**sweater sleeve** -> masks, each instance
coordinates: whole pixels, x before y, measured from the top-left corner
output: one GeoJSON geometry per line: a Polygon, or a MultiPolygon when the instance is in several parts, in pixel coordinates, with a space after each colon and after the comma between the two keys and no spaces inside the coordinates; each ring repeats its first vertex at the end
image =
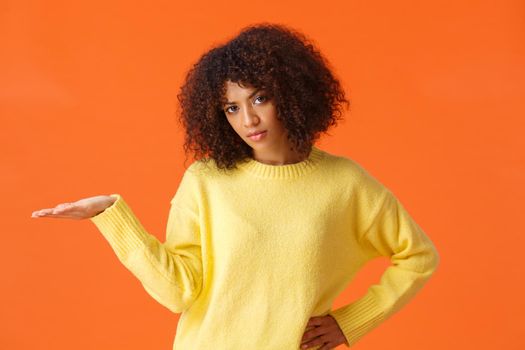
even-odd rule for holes
{"type": "Polygon", "coordinates": [[[179,313],[190,307],[202,289],[202,272],[201,249],[198,220],[195,202],[192,198],[193,189],[189,174],[187,170],[172,201],[168,217],[165,242],[160,242],[157,238],[146,231],[122,197],[118,194],[110,194],[117,199],[109,208],[89,219],[95,224],[112,248],[120,261],[142,284],[146,292],[162,305],[175,313],[179,313]]]}
{"type": "Polygon", "coordinates": [[[347,345],[352,346],[361,338],[407,304],[424,285],[437,268],[440,258],[434,244],[414,220],[393,193],[373,178],[369,178],[371,181],[364,199],[369,204],[373,202],[377,203],[371,213],[371,223],[364,226],[359,239],[361,250],[368,260],[380,256],[389,257],[392,263],[384,272],[378,284],[373,284],[362,297],[349,304],[334,310],[330,312],[339,325],[347,340],[347,345]]]}

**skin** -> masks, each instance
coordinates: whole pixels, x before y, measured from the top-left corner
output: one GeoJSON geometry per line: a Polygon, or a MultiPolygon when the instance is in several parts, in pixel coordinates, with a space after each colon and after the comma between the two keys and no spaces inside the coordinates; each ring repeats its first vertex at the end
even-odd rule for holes
{"type": "MultiPolygon", "coordinates": [[[[277,117],[277,112],[273,101],[266,96],[263,90],[259,91],[251,87],[244,87],[238,84],[226,81],[227,88],[226,99],[232,103],[224,106],[225,115],[228,122],[242,140],[248,144],[253,150],[253,158],[262,163],[273,165],[292,164],[303,160],[307,157],[295,151],[287,138],[287,131],[277,117]],[[258,141],[251,140],[247,135],[249,132],[267,130],[265,137],[258,141]]],[[[33,212],[31,218],[59,218],[79,220],[90,218],[99,214],[112,205],[116,199],[110,196],[101,195],[82,199],[75,202],[68,202],[59,204],[52,208],[45,208],[33,212]]],[[[330,350],[341,344],[348,344],[344,335],[335,319],[330,315],[310,317],[301,341],[301,350],[323,345],[319,350],[330,350]]]]}
{"type": "Polygon", "coordinates": [[[97,215],[113,204],[116,199],[114,197],[103,195],[89,197],[73,202],[61,203],[52,208],[45,208],[33,212],[31,216],[33,218],[47,217],[48,218],[62,218],[80,220],[89,218],[97,215]]]}
{"type": "Polygon", "coordinates": [[[228,102],[233,102],[222,106],[227,120],[239,137],[253,149],[253,158],[259,162],[271,165],[279,165],[296,163],[303,160],[307,157],[300,154],[294,150],[287,137],[287,131],[277,117],[277,112],[274,103],[262,89],[258,91],[254,88],[248,86],[244,87],[238,84],[230,81],[225,81],[226,91],[225,96],[228,102]],[[266,134],[261,140],[255,141],[247,136],[249,132],[267,130],[266,134]]]}
{"type": "Polygon", "coordinates": [[[325,316],[321,316],[311,317],[307,323],[305,332],[301,340],[301,349],[306,349],[321,345],[323,345],[317,350],[327,350],[332,349],[341,344],[349,345],[345,337],[336,320],[330,314],[325,316]]]}

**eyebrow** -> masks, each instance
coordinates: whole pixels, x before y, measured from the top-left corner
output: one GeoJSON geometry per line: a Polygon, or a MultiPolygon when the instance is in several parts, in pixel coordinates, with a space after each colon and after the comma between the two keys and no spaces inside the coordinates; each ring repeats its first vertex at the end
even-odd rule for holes
{"type": "MultiPolygon", "coordinates": [[[[258,89],[256,89],[253,93],[249,95],[249,98],[252,98],[255,94],[261,90],[263,89],[260,88],[258,89]]],[[[231,102],[229,101],[225,103],[225,107],[226,105],[235,104],[235,102],[231,102]]]]}

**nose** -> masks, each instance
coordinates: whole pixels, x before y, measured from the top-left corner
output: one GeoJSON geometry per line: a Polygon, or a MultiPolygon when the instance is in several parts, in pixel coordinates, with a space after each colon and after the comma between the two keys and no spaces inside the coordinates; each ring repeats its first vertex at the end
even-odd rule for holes
{"type": "Polygon", "coordinates": [[[242,121],[244,126],[248,128],[250,128],[259,123],[259,118],[251,106],[245,108],[242,117],[242,121]]]}

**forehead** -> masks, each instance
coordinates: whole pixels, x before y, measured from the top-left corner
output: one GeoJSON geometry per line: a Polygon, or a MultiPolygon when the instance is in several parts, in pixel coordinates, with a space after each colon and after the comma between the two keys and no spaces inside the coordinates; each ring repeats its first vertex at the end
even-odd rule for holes
{"type": "Polygon", "coordinates": [[[253,87],[253,85],[240,82],[232,82],[228,80],[224,83],[225,92],[221,99],[221,104],[225,105],[234,104],[246,99],[251,99],[258,92],[265,89],[253,87]]]}
{"type": "Polygon", "coordinates": [[[225,82],[226,95],[231,94],[229,95],[236,94],[248,94],[256,90],[256,88],[249,84],[244,83],[240,82],[233,82],[229,80],[225,82]]]}

